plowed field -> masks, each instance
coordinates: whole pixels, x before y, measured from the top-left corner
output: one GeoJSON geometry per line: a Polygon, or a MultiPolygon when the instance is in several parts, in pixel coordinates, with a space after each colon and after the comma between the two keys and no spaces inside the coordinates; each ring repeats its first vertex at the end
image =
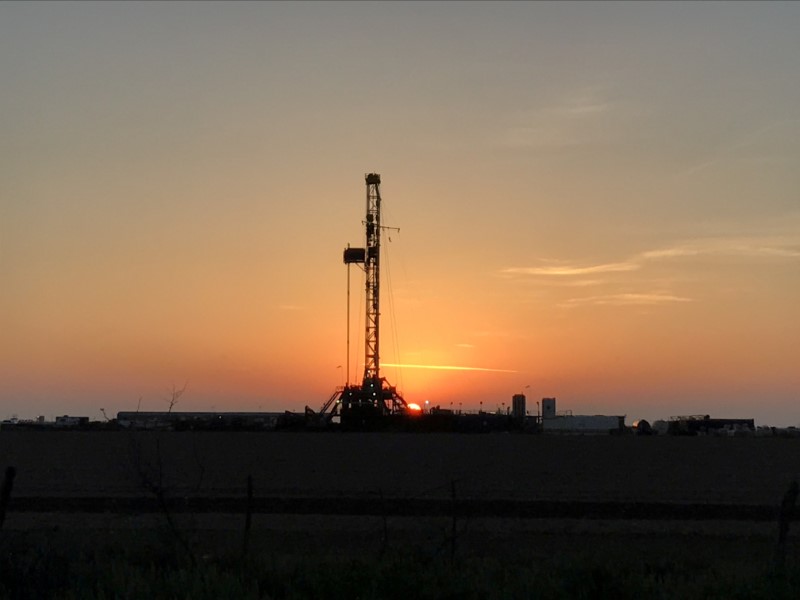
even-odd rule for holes
{"type": "Polygon", "coordinates": [[[273,433],[187,432],[48,432],[0,431],[0,468],[12,465],[18,469],[13,496],[42,497],[126,497],[147,494],[146,482],[158,483],[173,496],[240,497],[245,494],[247,477],[252,475],[255,497],[358,497],[449,498],[454,481],[459,498],[527,500],[614,502],[654,502],[777,505],[790,482],[800,476],[800,440],[775,438],[661,437],[607,436],[545,436],[502,434],[273,433]]]}

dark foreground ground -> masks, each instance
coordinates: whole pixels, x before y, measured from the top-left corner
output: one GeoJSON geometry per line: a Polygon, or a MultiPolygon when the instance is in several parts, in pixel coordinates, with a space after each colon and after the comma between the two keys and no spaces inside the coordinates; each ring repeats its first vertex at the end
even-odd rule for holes
{"type": "Polygon", "coordinates": [[[775,438],[553,437],[507,434],[448,434],[24,432],[0,432],[0,467],[14,466],[18,471],[0,539],[0,597],[188,597],[287,598],[532,597],[791,598],[800,596],[800,549],[792,529],[783,548],[778,545],[778,507],[790,483],[800,475],[800,440],[775,438]]]}
{"type": "Polygon", "coordinates": [[[450,498],[454,481],[459,497],[481,499],[620,501],[770,505],[777,503],[791,481],[800,475],[800,439],[760,438],[594,436],[539,436],[519,434],[383,434],[379,433],[45,432],[0,431],[0,467],[16,466],[15,495],[37,497],[90,496],[136,496],[147,491],[144,483],[157,481],[174,495],[243,496],[251,475],[256,496],[394,496],[408,498],[450,498]]]}

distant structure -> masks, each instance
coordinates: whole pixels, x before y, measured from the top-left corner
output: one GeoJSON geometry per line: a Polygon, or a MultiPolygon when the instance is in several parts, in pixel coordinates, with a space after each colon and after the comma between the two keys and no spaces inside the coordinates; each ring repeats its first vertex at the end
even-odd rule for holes
{"type": "Polygon", "coordinates": [[[91,422],[89,416],[76,416],[64,415],[55,417],[55,421],[47,421],[44,416],[40,415],[35,419],[20,419],[15,416],[0,422],[0,429],[9,430],[66,430],[87,429],[92,428],[95,424],[91,422]]]}
{"type": "Polygon", "coordinates": [[[542,419],[552,419],[556,417],[556,398],[542,398],[542,419]]]}
{"type": "Polygon", "coordinates": [[[56,416],[54,426],[58,428],[78,428],[88,426],[89,422],[89,416],[74,416],[64,415],[62,416],[56,416]]]}
{"type": "Polygon", "coordinates": [[[708,415],[692,415],[690,416],[679,416],[671,417],[668,423],[668,433],[674,435],[733,435],[738,432],[745,433],[755,433],[755,424],[754,419],[736,419],[712,418],[708,415]]]}
{"type": "Polygon", "coordinates": [[[132,411],[122,411],[117,413],[116,424],[123,429],[168,430],[275,430],[291,424],[291,413],[245,412],[191,412],[157,411],[148,412],[132,411]]]}
{"type": "Polygon", "coordinates": [[[526,396],[521,393],[512,395],[512,415],[514,419],[521,423],[525,421],[526,417],[526,396]]]}
{"type": "Polygon", "coordinates": [[[542,398],[542,432],[547,433],[578,434],[602,434],[623,433],[625,429],[625,416],[589,415],[574,415],[569,411],[560,414],[556,413],[556,398],[542,398]]]}

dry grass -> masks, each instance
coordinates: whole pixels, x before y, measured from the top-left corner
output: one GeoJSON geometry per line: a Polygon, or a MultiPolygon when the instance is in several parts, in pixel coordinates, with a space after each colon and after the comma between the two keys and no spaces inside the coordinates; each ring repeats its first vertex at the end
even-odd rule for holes
{"type": "MultiPolygon", "coordinates": [[[[241,560],[245,514],[148,514],[16,512],[12,503],[0,540],[5,558],[0,564],[0,594],[29,598],[34,580],[40,597],[110,597],[128,589],[128,596],[177,597],[306,598],[351,596],[369,598],[442,597],[485,598],[536,597],[795,598],[800,587],[800,551],[795,530],[788,539],[786,569],[777,573],[771,565],[777,538],[776,522],[475,518],[376,516],[345,516],[253,514],[246,561],[241,560]]],[[[0,432],[0,457],[18,470],[12,500],[28,497],[137,497],[155,493],[142,482],[159,485],[168,496],[245,497],[248,474],[253,476],[255,496],[362,497],[448,499],[455,481],[458,498],[748,504],[777,506],[800,467],[795,459],[799,440],[774,438],[537,437],[524,435],[51,432],[0,432]]]]}

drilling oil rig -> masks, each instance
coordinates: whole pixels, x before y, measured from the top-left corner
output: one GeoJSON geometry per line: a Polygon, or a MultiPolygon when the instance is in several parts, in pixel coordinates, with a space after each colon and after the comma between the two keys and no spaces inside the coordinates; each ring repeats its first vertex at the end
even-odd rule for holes
{"type": "MultiPolygon", "coordinates": [[[[360,383],[347,383],[336,390],[317,414],[307,406],[306,415],[308,421],[319,426],[329,425],[334,417],[338,417],[343,429],[379,429],[403,419],[411,412],[401,394],[380,375],[380,262],[382,225],[381,216],[380,175],[376,173],[365,174],[366,192],[365,247],[346,247],[343,254],[344,263],[348,266],[354,264],[363,268],[365,275],[366,312],[365,317],[365,354],[363,378],[360,383]]],[[[349,342],[348,338],[348,358],[349,362],[349,342]]]]}

